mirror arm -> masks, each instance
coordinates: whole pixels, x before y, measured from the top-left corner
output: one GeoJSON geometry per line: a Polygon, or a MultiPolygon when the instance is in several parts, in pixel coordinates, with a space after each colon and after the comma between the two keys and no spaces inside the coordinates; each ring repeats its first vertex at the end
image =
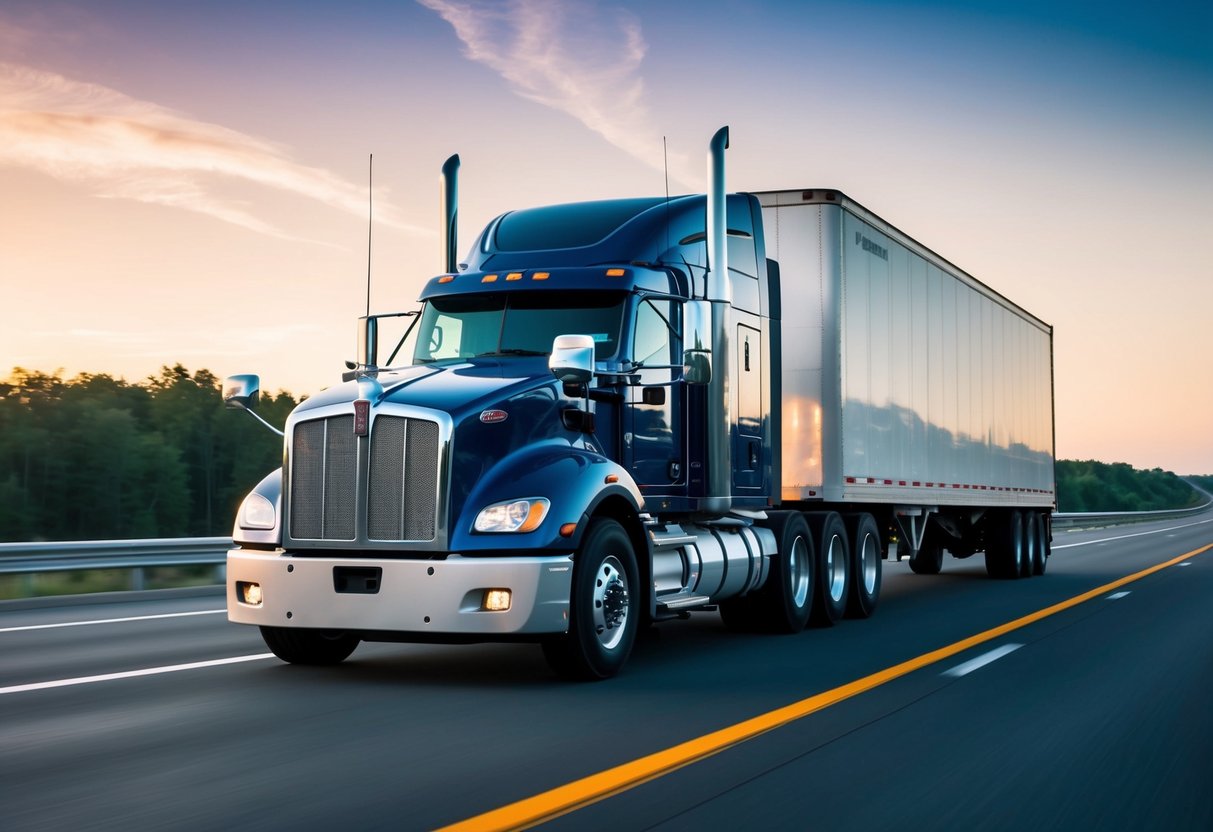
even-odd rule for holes
{"type": "Polygon", "coordinates": [[[228,406],[242,410],[247,413],[271,431],[280,437],[286,436],[283,431],[275,427],[262,417],[254,410],[241,403],[232,403],[228,406]]]}

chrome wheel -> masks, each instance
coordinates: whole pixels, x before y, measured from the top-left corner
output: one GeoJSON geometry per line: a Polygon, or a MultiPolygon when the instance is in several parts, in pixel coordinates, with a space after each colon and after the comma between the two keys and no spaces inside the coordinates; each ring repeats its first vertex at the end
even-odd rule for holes
{"type": "Polygon", "coordinates": [[[839,537],[835,535],[830,537],[825,554],[826,572],[829,579],[829,592],[831,599],[836,603],[843,602],[846,585],[846,549],[839,537]]]}
{"type": "Polygon", "coordinates": [[[811,592],[812,598],[811,620],[815,626],[831,626],[845,615],[848,604],[848,597],[852,592],[852,582],[858,568],[843,518],[836,512],[812,512],[805,515],[815,543],[818,584],[811,592]]]}
{"type": "Polygon", "coordinates": [[[865,535],[860,545],[859,562],[864,591],[870,595],[874,593],[876,588],[879,554],[875,536],[865,535]]]}
{"type": "Polygon", "coordinates": [[[804,537],[798,536],[793,543],[789,556],[789,567],[791,583],[792,597],[797,608],[804,607],[808,598],[812,581],[812,569],[811,558],[807,542],[804,537]]]}
{"type": "Polygon", "coordinates": [[[598,568],[593,591],[593,609],[592,613],[594,630],[599,642],[604,649],[611,650],[618,646],[624,635],[629,613],[629,596],[627,578],[621,562],[614,556],[607,556],[598,568]]]}

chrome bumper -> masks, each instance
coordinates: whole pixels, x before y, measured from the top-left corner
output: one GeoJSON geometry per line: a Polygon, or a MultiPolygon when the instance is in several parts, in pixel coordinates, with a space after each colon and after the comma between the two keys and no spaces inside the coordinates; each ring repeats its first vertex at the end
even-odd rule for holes
{"type": "Polygon", "coordinates": [[[572,554],[540,557],[465,557],[451,554],[446,560],[299,557],[288,553],[236,549],[229,550],[227,558],[227,611],[231,622],[263,626],[382,631],[429,634],[496,635],[560,633],[567,631],[572,569],[572,554]],[[335,586],[335,569],[368,568],[382,569],[376,592],[338,592],[335,586]],[[486,589],[510,589],[512,594],[510,609],[493,613],[480,609],[486,589]],[[237,595],[237,582],[259,583],[263,598],[259,605],[244,604],[237,595]]]}

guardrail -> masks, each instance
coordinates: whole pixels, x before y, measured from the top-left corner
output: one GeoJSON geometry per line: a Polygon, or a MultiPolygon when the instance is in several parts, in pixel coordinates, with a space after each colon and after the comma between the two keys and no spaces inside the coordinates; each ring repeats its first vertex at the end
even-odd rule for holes
{"type": "Polygon", "coordinates": [[[1086,513],[1053,513],[1052,525],[1055,530],[1069,530],[1099,528],[1101,527],[1162,520],[1180,519],[1196,515],[1206,511],[1210,508],[1211,502],[1207,501],[1201,505],[1184,509],[1134,512],[1086,513]]]}
{"type": "Polygon", "coordinates": [[[130,588],[136,590],[144,589],[146,569],[166,566],[215,565],[218,582],[222,582],[227,550],[232,547],[232,537],[207,537],[203,538],[176,538],[90,541],[0,543],[0,574],[28,574],[81,570],[126,569],[131,570],[130,588]]]}

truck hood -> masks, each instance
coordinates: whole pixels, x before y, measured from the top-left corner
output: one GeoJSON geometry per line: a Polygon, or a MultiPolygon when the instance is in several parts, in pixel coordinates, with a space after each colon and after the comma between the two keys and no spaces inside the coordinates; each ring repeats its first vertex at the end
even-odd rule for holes
{"type": "MultiPolygon", "coordinates": [[[[468,532],[481,504],[468,506],[468,500],[479,482],[509,480],[512,472],[528,470],[519,457],[536,448],[562,447],[564,456],[587,444],[587,437],[564,426],[558,412],[565,399],[559,385],[547,366],[547,356],[478,358],[456,363],[414,366],[378,375],[383,391],[374,396],[371,407],[394,403],[447,412],[454,422],[449,473],[449,528],[468,532]],[[503,411],[494,418],[480,418],[488,410],[503,411]]],[[[361,397],[357,381],[329,388],[299,405],[292,416],[292,422],[308,418],[309,411],[347,404],[361,397]]],[[[504,489],[505,497],[518,497],[504,489]]]]}
{"type": "MultiPolygon", "coordinates": [[[[388,372],[381,372],[378,379],[384,391],[372,401],[372,407],[387,402],[413,405],[448,412],[457,423],[467,416],[483,411],[520,394],[543,387],[555,387],[556,381],[548,369],[546,356],[511,357],[474,358],[462,362],[412,366],[388,372]]],[[[295,413],[302,415],[311,409],[354,401],[360,397],[358,382],[348,382],[324,390],[299,405],[295,413]]]]}

